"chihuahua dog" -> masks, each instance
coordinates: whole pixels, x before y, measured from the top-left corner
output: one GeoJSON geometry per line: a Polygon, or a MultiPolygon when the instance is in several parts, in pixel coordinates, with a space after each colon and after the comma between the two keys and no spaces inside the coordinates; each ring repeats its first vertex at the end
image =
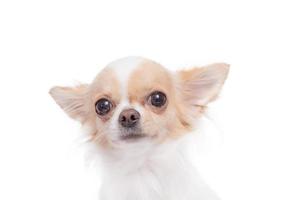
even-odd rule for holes
{"type": "Polygon", "coordinates": [[[78,120],[85,126],[89,127],[89,141],[97,147],[101,158],[104,175],[100,194],[101,200],[215,200],[219,199],[209,187],[198,178],[197,172],[181,150],[183,138],[194,130],[197,126],[198,120],[204,112],[207,105],[217,97],[227,76],[229,69],[229,64],[219,63],[174,72],[153,61],[139,57],[128,57],[112,62],[99,73],[91,84],[84,84],[73,87],[54,87],[50,90],[50,94],[61,108],[72,118],[78,120]]]}

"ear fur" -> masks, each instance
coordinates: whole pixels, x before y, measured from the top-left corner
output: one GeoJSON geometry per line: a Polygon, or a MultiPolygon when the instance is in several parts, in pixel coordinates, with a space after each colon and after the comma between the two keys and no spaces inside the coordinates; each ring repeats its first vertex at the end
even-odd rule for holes
{"type": "Polygon", "coordinates": [[[57,86],[50,89],[49,93],[60,107],[72,118],[78,120],[82,122],[87,118],[88,113],[88,109],[86,103],[88,102],[86,101],[87,91],[88,85],[84,84],[74,87],[61,87],[57,86]]]}
{"type": "Polygon", "coordinates": [[[182,94],[184,99],[194,106],[204,106],[215,99],[218,95],[227,77],[229,70],[229,65],[224,63],[217,63],[209,65],[202,67],[196,67],[192,69],[188,70],[183,70],[178,72],[180,78],[182,94]]]}

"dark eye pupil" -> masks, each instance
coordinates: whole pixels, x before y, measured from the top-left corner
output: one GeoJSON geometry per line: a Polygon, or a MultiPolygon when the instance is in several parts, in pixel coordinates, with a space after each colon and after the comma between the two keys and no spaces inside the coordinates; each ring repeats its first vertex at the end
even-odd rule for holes
{"type": "Polygon", "coordinates": [[[153,106],[160,107],[164,105],[166,101],[166,97],[164,93],[160,92],[155,92],[151,94],[151,103],[153,106]]]}
{"type": "Polygon", "coordinates": [[[100,115],[104,115],[108,113],[111,109],[112,105],[110,101],[106,99],[102,98],[104,99],[101,99],[97,101],[95,106],[96,110],[96,113],[100,115]]]}

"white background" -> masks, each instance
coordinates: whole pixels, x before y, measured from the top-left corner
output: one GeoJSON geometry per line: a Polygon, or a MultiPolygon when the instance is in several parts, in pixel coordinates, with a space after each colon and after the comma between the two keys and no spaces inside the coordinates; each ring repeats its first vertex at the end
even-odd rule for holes
{"type": "Polygon", "coordinates": [[[80,137],[80,125],[66,116],[48,95],[49,88],[54,85],[72,85],[75,81],[90,82],[94,77],[108,62],[121,57],[132,55],[144,56],[157,61],[171,69],[196,65],[203,65],[215,62],[226,62],[231,64],[231,71],[220,99],[211,105],[209,115],[212,120],[206,120],[206,134],[216,132],[222,139],[199,156],[201,161],[199,169],[207,181],[224,200],[300,200],[300,99],[299,95],[300,77],[300,32],[299,25],[300,15],[298,1],[283,0],[219,1],[215,0],[201,1],[143,1],[139,0],[121,1],[78,1],[54,0],[50,1],[32,0],[25,1],[9,0],[1,0],[0,5],[0,177],[0,200],[30,199],[35,200],[80,200],[96,200],[100,182],[93,167],[86,167],[80,137]]]}

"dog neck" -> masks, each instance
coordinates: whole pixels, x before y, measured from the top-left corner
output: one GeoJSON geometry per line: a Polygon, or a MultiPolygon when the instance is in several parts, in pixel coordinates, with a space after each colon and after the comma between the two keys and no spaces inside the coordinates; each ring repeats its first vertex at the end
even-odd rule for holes
{"type": "Polygon", "coordinates": [[[125,176],[131,174],[138,173],[145,170],[150,170],[157,167],[168,168],[169,165],[171,165],[173,169],[174,167],[183,163],[184,157],[180,151],[178,147],[178,142],[168,142],[164,144],[156,144],[146,141],[143,142],[133,143],[120,148],[106,151],[103,155],[103,160],[104,170],[108,172],[107,174],[114,174],[120,176],[125,176]]]}
{"type": "Polygon", "coordinates": [[[130,200],[134,199],[145,200],[165,200],[169,199],[176,200],[217,200],[219,199],[200,178],[197,172],[187,160],[183,150],[184,146],[179,139],[179,141],[174,141],[166,142],[163,144],[155,144],[148,142],[141,142],[118,149],[108,150],[102,154],[102,166],[104,167],[101,192],[101,199],[106,200],[130,200]]]}

